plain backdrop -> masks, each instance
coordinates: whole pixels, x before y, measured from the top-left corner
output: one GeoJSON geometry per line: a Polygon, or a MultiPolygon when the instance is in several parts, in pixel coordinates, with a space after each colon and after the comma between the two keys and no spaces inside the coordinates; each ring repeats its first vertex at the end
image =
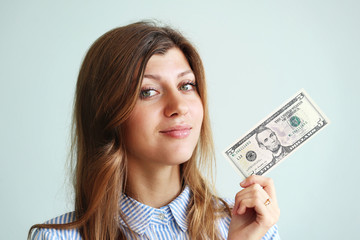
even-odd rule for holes
{"type": "Polygon", "coordinates": [[[0,233],[0,239],[25,239],[30,226],[73,210],[71,186],[68,182],[66,163],[68,156],[71,117],[74,89],[79,68],[87,49],[99,36],[112,28],[145,19],[157,19],[180,30],[192,41],[199,51],[204,62],[209,88],[210,110],[217,157],[217,190],[222,197],[232,197],[240,190],[239,183],[242,179],[222,155],[222,151],[303,87],[330,119],[331,124],[299,149],[268,175],[275,181],[281,212],[278,224],[282,239],[300,240],[337,239],[356,239],[360,225],[359,161],[360,137],[359,91],[360,87],[360,2],[356,0],[288,0],[188,1],[165,0],[143,1],[49,1],[1,0],[0,5],[0,82],[0,233]]]}

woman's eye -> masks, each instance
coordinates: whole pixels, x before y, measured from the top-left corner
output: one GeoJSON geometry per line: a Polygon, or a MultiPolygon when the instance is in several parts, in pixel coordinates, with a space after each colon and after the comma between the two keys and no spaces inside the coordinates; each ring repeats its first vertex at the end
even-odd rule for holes
{"type": "Polygon", "coordinates": [[[152,89],[143,89],[145,90],[141,90],[140,94],[140,98],[143,99],[149,98],[155,95],[156,95],[156,90],[152,89]]]}
{"type": "Polygon", "coordinates": [[[186,83],[182,85],[181,85],[179,89],[183,91],[189,91],[195,89],[196,85],[194,82],[190,82],[186,83]]]}

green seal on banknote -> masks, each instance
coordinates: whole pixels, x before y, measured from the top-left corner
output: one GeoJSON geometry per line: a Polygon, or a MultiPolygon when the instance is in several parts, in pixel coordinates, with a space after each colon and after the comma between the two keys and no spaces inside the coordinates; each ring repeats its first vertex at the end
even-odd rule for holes
{"type": "Polygon", "coordinates": [[[290,119],[290,124],[294,127],[295,127],[299,126],[301,122],[300,118],[296,116],[292,116],[290,119]]]}

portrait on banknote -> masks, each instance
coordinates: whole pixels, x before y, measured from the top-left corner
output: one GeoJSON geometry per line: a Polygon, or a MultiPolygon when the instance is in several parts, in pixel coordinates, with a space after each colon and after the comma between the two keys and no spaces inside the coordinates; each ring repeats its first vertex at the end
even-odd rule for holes
{"type": "Polygon", "coordinates": [[[290,146],[286,146],[282,145],[277,136],[276,132],[269,128],[261,125],[256,129],[255,138],[258,144],[261,149],[265,150],[265,149],[271,152],[273,157],[272,162],[276,163],[282,159],[286,156],[291,152],[291,150],[290,146]]]}

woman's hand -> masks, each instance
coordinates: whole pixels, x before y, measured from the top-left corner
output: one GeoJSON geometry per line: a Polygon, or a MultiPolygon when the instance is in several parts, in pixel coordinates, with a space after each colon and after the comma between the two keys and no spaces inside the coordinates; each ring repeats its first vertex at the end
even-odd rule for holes
{"type": "Polygon", "coordinates": [[[229,240],[245,239],[250,240],[260,240],[266,233],[278,220],[280,213],[277,202],[274,185],[272,179],[261,176],[253,175],[244,180],[240,185],[243,189],[236,194],[234,207],[232,213],[232,219],[230,225],[228,237],[229,240]]]}

